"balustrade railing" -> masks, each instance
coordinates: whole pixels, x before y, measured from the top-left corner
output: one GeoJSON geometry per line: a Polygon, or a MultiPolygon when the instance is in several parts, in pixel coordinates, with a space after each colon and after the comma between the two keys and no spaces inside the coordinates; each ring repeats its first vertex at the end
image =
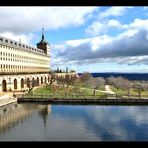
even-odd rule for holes
{"type": "Polygon", "coordinates": [[[147,98],[148,100],[148,95],[140,95],[142,96],[136,95],[131,95],[123,94],[125,95],[113,94],[103,94],[97,95],[93,96],[95,95],[79,94],[61,94],[45,93],[42,94],[38,93],[32,94],[34,93],[30,94],[24,94],[19,97],[22,98],[44,98],[59,99],[65,99],[63,98],[67,99],[65,98],[70,99],[100,99],[98,98],[103,99],[135,99],[135,98],[139,99],[142,98],[140,99],[145,98],[145,99],[147,98]]]}

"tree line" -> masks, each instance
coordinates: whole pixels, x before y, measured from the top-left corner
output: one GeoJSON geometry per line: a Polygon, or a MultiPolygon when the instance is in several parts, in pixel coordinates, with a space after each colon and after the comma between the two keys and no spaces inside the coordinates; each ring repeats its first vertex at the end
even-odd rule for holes
{"type": "Polygon", "coordinates": [[[55,94],[60,92],[64,94],[66,98],[67,94],[72,94],[79,95],[83,93],[81,90],[81,88],[89,88],[93,89],[93,94],[95,97],[96,91],[96,89],[104,89],[105,81],[105,79],[100,77],[96,78],[93,77],[90,73],[86,72],[81,75],[82,76],[72,75],[68,74],[68,73],[63,76],[61,75],[58,76],[53,73],[51,76],[49,85],[51,86],[51,91],[55,94]]]}
{"type": "Polygon", "coordinates": [[[77,95],[81,94],[81,88],[89,88],[93,89],[93,93],[92,95],[96,96],[96,89],[103,90],[104,90],[106,84],[110,85],[117,89],[117,93],[119,89],[126,91],[126,93],[129,97],[131,94],[131,90],[138,94],[139,98],[141,97],[141,93],[144,91],[148,91],[148,85],[147,81],[132,81],[127,79],[120,76],[119,77],[115,77],[111,76],[105,79],[106,78],[100,77],[93,77],[89,72],[85,72],[78,77],[76,76],[78,75],[71,75],[67,73],[65,76],[58,76],[54,74],[54,73],[49,76],[51,76],[50,80],[50,84],[53,93],[60,92],[61,92],[66,95],[65,96],[69,93],[74,93],[77,95]],[[54,85],[55,84],[57,85],[54,85]]]}
{"type": "Polygon", "coordinates": [[[110,76],[112,77],[107,78],[107,80],[106,80],[109,85],[113,85],[117,90],[122,89],[122,90],[126,90],[128,96],[132,95],[130,94],[130,90],[133,90],[138,93],[139,98],[141,97],[141,93],[144,91],[147,91],[148,89],[148,85],[147,81],[135,81],[137,80],[131,81],[120,76],[121,77],[116,77],[110,76]]]}

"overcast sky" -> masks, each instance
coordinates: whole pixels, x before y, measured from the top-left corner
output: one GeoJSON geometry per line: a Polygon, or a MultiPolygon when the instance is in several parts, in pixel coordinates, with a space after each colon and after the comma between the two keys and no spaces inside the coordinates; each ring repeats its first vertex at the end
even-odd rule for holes
{"type": "Polygon", "coordinates": [[[49,42],[51,47],[51,68],[54,69],[58,68],[65,69],[68,65],[69,69],[73,69],[79,72],[89,71],[90,72],[148,72],[148,7],[102,7],[86,7],[0,7],[0,35],[12,39],[17,40],[17,42],[20,38],[22,42],[36,46],[36,43],[40,41],[41,37],[42,28],[44,27],[45,33],[45,40],[49,42]]]}

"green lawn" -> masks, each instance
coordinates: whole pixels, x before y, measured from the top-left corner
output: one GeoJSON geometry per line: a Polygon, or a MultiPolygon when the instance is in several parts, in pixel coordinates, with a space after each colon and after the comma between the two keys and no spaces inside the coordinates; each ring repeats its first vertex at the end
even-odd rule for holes
{"type": "Polygon", "coordinates": [[[33,89],[33,91],[31,92],[36,93],[51,93],[51,87],[49,86],[45,86],[47,87],[44,87],[33,89]]]}
{"type": "MultiPolygon", "coordinates": [[[[125,96],[123,95],[127,96],[127,91],[122,89],[118,89],[111,85],[110,86],[111,90],[117,93],[118,96],[125,96]]],[[[130,95],[137,96],[138,96],[137,90],[136,92],[135,90],[131,88],[130,91],[130,95]]],[[[141,93],[141,97],[143,94],[143,96],[147,96],[148,98],[148,91],[144,91],[141,93]]]]}
{"type": "MultiPolygon", "coordinates": [[[[60,98],[65,98],[65,94],[64,91],[59,89],[59,90],[54,93],[52,91],[50,86],[44,86],[46,87],[37,88],[32,90],[32,91],[25,95],[26,96],[45,96],[60,98]]],[[[83,90],[82,87],[79,91],[78,95],[79,93],[78,97],[77,94],[71,91],[72,92],[68,92],[66,98],[70,97],[71,98],[94,98],[93,93],[93,89],[84,88],[83,90]]],[[[105,94],[106,93],[96,91],[96,95],[95,98],[99,98],[104,96],[105,94]]],[[[71,89],[70,87],[69,90],[71,89]]]]}
{"type": "MultiPolygon", "coordinates": [[[[65,94],[63,90],[61,89],[60,89],[54,93],[52,91],[50,86],[47,86],[39,88],[34,88],[32,91],[25,95],[26,96],[48,96],[52,98],[65,98],[65,94]]],[[[93,93],[94,90],[89,88],[81,88],[78,93],[78,95],[72,91],[69,91],[67,94],[66,98],[90,98],[88,99],[92,98],[92,99],[94,98],[93,93]]],[[[127,98],[127,92],[126,90],[118,89],[111,85],[110,86],[111,90],[115,92],[116,92],[117,96],[120,97],[127,98]]],[[[101,92],[100,92],[96,90],[96,93],[95,98],[103,98],[105,97],[105,93],[101,92]]],[[[130,95],[134,95],[132,96],[130,97],[133,98],[135,97],[133,96],[138,96],[138,94],[135,90],[131,89],[130,91],[130,95]]],[[[141,93],[141,97],[143,94],[143,97],[148,97],[148,91],[145,91],[141,93]]],[[[69,90],[73,88],[71,87],[73,86],[69,87],[69,90]]]]}
{"type": "Polygon", "coordinates": [[[127,92],[126,90],[118,89],[111,85],[110,84],[110,89],[116,93],[120,95],[124,95],[128,93],[127,92]]]}

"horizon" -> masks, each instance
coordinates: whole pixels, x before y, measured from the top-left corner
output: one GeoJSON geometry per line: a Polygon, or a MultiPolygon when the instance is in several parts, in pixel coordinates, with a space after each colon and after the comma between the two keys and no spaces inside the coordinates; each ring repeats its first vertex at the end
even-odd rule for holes
{"type": "Polygon", "coordinates": [[[148,63],[148,7],[136,6],[129,7],[129,6],[122,7],[112,6],[104,6],[96,7],[98,6],[68,7],[69,6],[63,7],[42,7],[44,6],[38,7],[25,6],[17,7],[8,7],[2,6],[4,7],[0,7],[0,18],[1,22],[0,27],[0,35],[7,38],[18,41],[21,39],[21,42],[36,47],[36,45],[41,39],[42,32],[42,28],[44,28],[45,41],[48,41],[51,46],[51,69],[57,69],[57,68],[65,70],[67,66],[70,70],[74,70],[78,73],[82,73],[88,71],[91,73],[148,73],[148,68],[146,67],[148,63]]]}
{"type": "MultiPolygon", "coordinates": [[[[88,72],[91,73],[111,73],[124,74],[148,74],[148,72],[88,72]]],[[[77,72],[80,73],[84,73],[89,71],[85,71],[83,72],[77,72]]]]}

